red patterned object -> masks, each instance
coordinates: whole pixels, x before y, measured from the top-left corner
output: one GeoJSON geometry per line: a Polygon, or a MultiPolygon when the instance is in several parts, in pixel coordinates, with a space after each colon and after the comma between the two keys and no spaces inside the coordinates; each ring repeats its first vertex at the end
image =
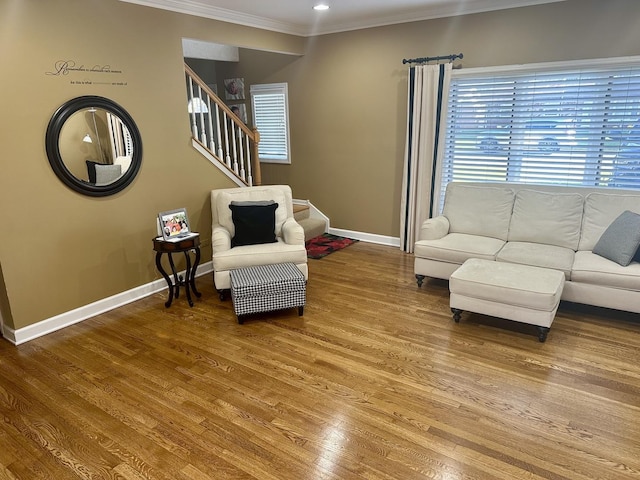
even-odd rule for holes
{"type": "Polygon", "coordinates": [[[357,240],[325,233],[306,242],[307,256],[312,259],[319,259],[333,252],[344,248],[358,241],[357,240]]]}

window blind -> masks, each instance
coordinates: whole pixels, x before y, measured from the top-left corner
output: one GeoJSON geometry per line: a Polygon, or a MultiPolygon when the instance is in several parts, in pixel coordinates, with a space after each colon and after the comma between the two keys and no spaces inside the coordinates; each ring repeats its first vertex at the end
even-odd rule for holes
{"type": "Polygon", "coordinates": [[[640,189],[640,65],[622,67],[584,68],[569,70],[549,70],[483,74],[453,78],[451,82],[444,156],[441,173],[441,199],[447,183],[451,181],[505,181],[526,183],[593,186],[640,189]]]}
{"type": "Polygon", "coordinates": [[[281,163],[290,163],[289,140],[288,101],[287,84],[251,85],[252,108],[254,119],[254,124],[260,135],[260,141],[258,145],[258,149],[260,160],[281,163]]]}

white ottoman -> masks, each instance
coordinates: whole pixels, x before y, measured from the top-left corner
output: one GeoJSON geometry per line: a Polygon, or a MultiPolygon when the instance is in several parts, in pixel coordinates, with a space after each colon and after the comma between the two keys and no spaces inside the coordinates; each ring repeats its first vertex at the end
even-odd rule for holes
{"type": "Polygon", "coordinates": [[[544,268],[479,259],[469,259],[451,275],[449,284],[450,292],[450,305],[456,322],[459,322],[461,311],[465,310],[534,325],[538,327],[538,336],[540,343],[545,341],[559,305],[565,279],[564,272],[544,268]]]}

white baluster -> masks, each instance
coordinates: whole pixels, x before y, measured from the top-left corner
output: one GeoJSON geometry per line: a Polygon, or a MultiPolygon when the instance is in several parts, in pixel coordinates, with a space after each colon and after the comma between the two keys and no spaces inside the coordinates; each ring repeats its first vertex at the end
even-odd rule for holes
{"type": "Polygon", "coordinates": [[[242,179],[246,181],[246,173],[244,156],[243,143],[244,133],[240,127],[238,127],[238,152],[240,167],[240,175],[242,179]]]}
{"type": "Polygon", "coordinates": [[[189,81],[189,94],[188,105],[191,105],[191,113],[190,111],[192,122],[192,133],[193,137],[197,139],[198,135],[196,118],[195,111],[193,107],[193,100],[194,96],[193,87],[193,80],[190,75],[188,79],[189,81]]]}
{"type": "Polygon", "coordinates": [[[215,153],[215,149],[214,132],[212,122],[211,98],[207,93],[207,106],[209,114],[208,117],[208,125],[210,144],[209,148],[212,153],[215,153]]]}
{"type": "Polygon", "coordinates": [[[248,173],[247,182],[250,187],[251,186],[253,185],[252,168],[251,160],[251,156],[250,141],[249,136],[245,135],[246,146],[247,158],[246,164],[247,166],[247,175],[248,173]]]}
{"type": "Polygon", "coordinates": [[[232,133],[231,139],[232,143],[233,161],[233,169],[236,174],[239,175],[238,160],[237,155],[236,140],[237,142],[236,133],[236,125],[232,118],[231,120],[231,135],[232,133]]]}
{"type": "Polygon", "coordinates": [[[225,137],[225,147],[226,153],[225,160],[228,167],[231,168],[231,161],[229,145],[228,119],[226,111],[223,110],[224,135],[225,137]]]}
{"type": "Polygon", "coordinates": [[[201,137],[200,140],[203,145],[207,146],[207,138],[205,130],[204,111],[204,103],[202,99],[202,89],[200,85],[198,85],[198,108],[200,116],[201,137]]]}
{"type": "Polygon", "coordinates": [[[217,154],[219,159],[222,160],[224,157],[224,152],[223,154],[221,135],[222,130],[220,118],[219,106],[216,102],[215,106],[216,116],[217,141],[218,145],[218,150],[217,154]]]}

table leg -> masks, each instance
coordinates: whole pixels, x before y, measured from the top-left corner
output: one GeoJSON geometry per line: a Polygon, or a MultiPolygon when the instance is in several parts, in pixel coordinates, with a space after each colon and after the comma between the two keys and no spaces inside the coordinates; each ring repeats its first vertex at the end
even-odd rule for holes
{"type": "Polygon", "coordinates": [[[189,252],[185,251],[184,253],[186,261],[186,266],[185,279],[184,283],[187,300],[190,307],[194,306],[191,298],[190,291],[190,286],[191,266],[191,262],[189,252]]]}
{"type": "Polygon", "coordinates": [[[174,277],[174,297],[177,299],[179,296],[180,279],[175,268],[175,266],[172,257],[172,253],[169,252],[167,255],[168,255],[169,261],[172,271],[172,273],[174,277]]]}
{"type": "Polygon", "coordinates": [[[201,293],[196,289],[195,282],[196,273],[200,260],[200,248],[196,246],[195,251],[195,259],[194,264],[192,268],[190,278],[189,276],[189,281],[192,290],[196,297],[201,298],[201,293]]]}
{"type": "Polygon", "coordinates": [[[169,294],[168,299],[165,303],[165,306],[168,307],[171,305],[173,297],[173,285],[169,276],[166,272],[162,266],[161,260],[162,252],[156,252],[156,265],[159,271],[167,283],[168,287],[169,294]]]}

